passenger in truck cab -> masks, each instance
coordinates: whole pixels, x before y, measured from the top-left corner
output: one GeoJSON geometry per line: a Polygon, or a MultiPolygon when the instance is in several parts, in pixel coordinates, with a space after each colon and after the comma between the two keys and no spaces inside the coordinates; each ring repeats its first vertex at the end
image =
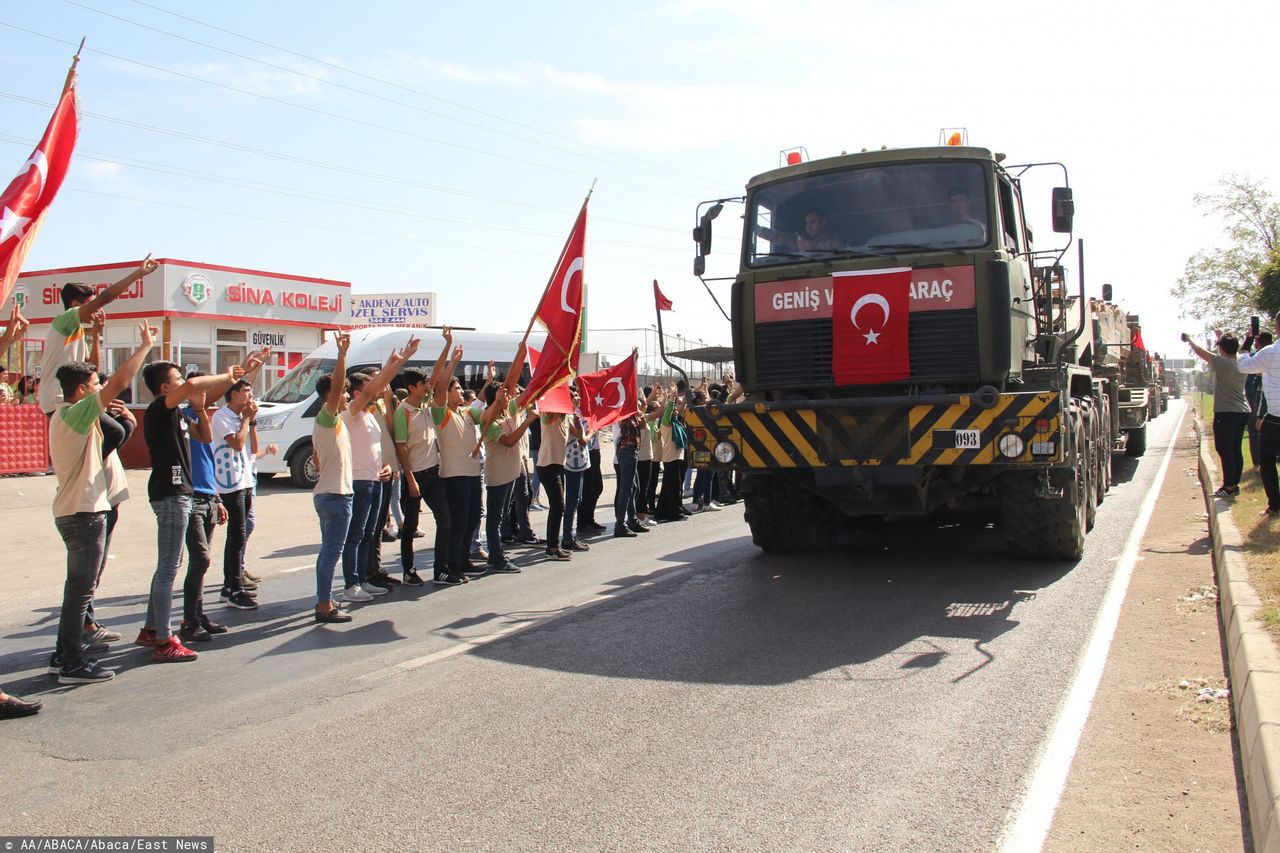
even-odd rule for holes
{"type": "Polygon", "coordinates": [[[963,187],[953,186],[948,191],[948,204],[952,221],[956,223],[972,225],[981,229],[985,237],[986,227],[980,220],[974,217],[969,194],[963,187]]]}

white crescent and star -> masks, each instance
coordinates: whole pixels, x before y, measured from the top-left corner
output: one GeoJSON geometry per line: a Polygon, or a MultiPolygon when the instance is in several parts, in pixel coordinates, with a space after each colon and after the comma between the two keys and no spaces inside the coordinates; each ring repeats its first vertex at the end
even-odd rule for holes
{"type": "Polygon", "coordinates": [[[568,292],[571,280],[574,274],[582,271],[584,266],[583,258],[579,255],[570,265],[566,271],[562,281],[561,305],[563,312],[573,314],[577,313],[575,309],[568,304],[568,292]]]}
{"type": "MultiPolygon", "coordinates": [[[[30,217],[20,216],[5,205],[0,216],[0,244],[15,236],[22,237],[25,232],[25,226],[31,221],[30,217]]],[[[34,200],[40,199],[47,179],[48,169],[47,159],[42,151],[36,149],[31,156],[21,167],[17,177],[21,178],[29,173],[31,166],[35,168],[39,177],[39,189],[34,200]]]]}
{"type": "Polygon", "coordinates": [[[32,219],[21,216],[12,211],[9,207],[5,206],[0,214],[0,245],[14,236],[22,237],[26,226],[32,219]]]}
{"type": "Polygon", "coordinates": [[[594,395],[594,400],[597,406],[604,407],[605,391],[609,386],[616,384],[618,395],[618,399],[616,403],[608,406],[608,408],[616,409],[620,409],[626,401],[626,392],[624,388],[620,377],[613,377],[607,381],[601,393],[594,395]]]}
{"type": "MultiPolygon", "coordinates": [[[[851,310],[850,319],[855,328],[861,329],[858,320],[858,312],[867,305],[875,305],[881,308],[884,316],[884,323],[881,328],[885,326],[890,316],[890,306],[885,297],[877,293],[867,293],[856,300],[851,310]]],[[[879,331],[869,331],[863,335],[868,345],[878,343],[879,331]]]]}
{"type": "Polygon", "coordinates": [[[25,175],[29,171],[29,167],[34,166],[38,171],[40,178],[40,193],[36,195],[37,200],[43,192],[44,185],[47,180],[48,170],[48,166],[47,159],[42,151],[36,149],[31,156],[22,166],[19,173],[19,176],[25,175]]]}

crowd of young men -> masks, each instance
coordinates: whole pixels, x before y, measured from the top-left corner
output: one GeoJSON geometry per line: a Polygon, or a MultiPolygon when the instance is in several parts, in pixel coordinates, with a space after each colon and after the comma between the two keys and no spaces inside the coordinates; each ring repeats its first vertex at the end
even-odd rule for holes
{"type": "MultiPolygon", "coordinates": [[[[590,548],[582,538],[606,530],[591,517],[602,486],[598,437],[578,414],[540,414],[516,406],[526,351],[522,342],[502,383],[491,368],[477,404],[468,406],[455,372],[464,354],[445,327],[444,345],[430,373],[405,366],[420,346],[414,337],[379,370],[346,375],[349,335],[337,336],[338,363],[315,386],[323,403],[315,419],[312,444],[319,477],[312,497],[320,528],[314,618],[317,623],[348,623],[354,617],[334,600],[333,583],[338,561],[342,560],[342,602],[370,602],[399,584],[422,585],[413,546],[424,502],[433,516],[436,530],[431,583],[455,587],[481,575],[520,573],[506,549],[520,545],[543,547],[549,560],[565,560],[590,548]],[[400,476],[402,576],[396,579],[382,567],[380,543],[396,476],[400,476]],[[549,501],[545,540],[535,534],[528,518],[534,494],[530,460],[549,501]],[[484,516],[487,550],[474,548],[484,516]],[[397,375],[401,397],[389,389],[397,375]],[[532,450],[530,429],[541,439],[532,450]]],[[[53,321],[45,356],[59,392],[49,398],[50,449],[59,488],[52,511],[67,549],[67,574],[56,646],[47,669],[63,684],[99,683],[115,676],[94,657],[123,638],[97,621],[92,607],[121,503],[130,495],[117,451],[137,424],[118,398],[139,372],[152,396],[141,425],[152,462],[147,494],[157,521],[157,555],[145,620],[134,643],[149,649],[154,663],[189,662],[199,657],[189,645],[228,631],[204,614],[204,584],[215,527],[227,526],[220,599],[231,609],[255,610],[257,581],[246,569],[246,546],[253,529],[257,458],[278,448],[257,446],[252,381],[271,352],[262,350],[222,374],[185,376],[172,361],[148,361],[157,332],[144,323],[139,326],[140,347],[107,379],[95,367],[104,306],[120,285],[93,296],[70,284],[64,290],[65,312],[53,321]],[[172,613],[174,586],[186,554],[182,615],[175,633],[172,613]],[[93,355],[86,354],[84,323],[94,323],[93,355]],[[211,414],[208,402],[224,400],[211,414]]],[[[683,520],[690,513],[680,501],[684,476],[683,395],[648,388],[636,411],[613,427],[618,482],[613,536],[624,538],[646,533],[655,522],[683,520]],[[652,502],[658,460],[667,473],[658,507],[652,502]]],[[[0,693],[0,717],[38,712],[39,705],[0,693]]],[[[149,260],[122,285],[155,267],[149,260]]]]}

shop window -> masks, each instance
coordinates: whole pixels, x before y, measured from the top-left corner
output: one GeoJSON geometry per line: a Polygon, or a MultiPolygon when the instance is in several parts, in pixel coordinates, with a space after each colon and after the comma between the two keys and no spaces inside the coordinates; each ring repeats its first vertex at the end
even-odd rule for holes
{"type": "Polygon", "coordinates": [[[244,330],[237,330],[220,328],[216,330],[216,339],[220,342],[232,342],[247,343],[247,332],[244,330]]]}

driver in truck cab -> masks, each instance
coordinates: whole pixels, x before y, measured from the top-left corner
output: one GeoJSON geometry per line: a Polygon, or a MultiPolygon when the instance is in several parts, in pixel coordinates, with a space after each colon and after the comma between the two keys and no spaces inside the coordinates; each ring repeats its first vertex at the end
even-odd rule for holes
{"type": "Polygon", "coordinates": [[[796,249],[803,251],[834,251],[840,248],[842,242],[827,230],[825,213],[818,209],[809,209],[804,216],[804,232],[793,233],[762,227],[757,230],[760,235],[778,247],[796,249]]]}

